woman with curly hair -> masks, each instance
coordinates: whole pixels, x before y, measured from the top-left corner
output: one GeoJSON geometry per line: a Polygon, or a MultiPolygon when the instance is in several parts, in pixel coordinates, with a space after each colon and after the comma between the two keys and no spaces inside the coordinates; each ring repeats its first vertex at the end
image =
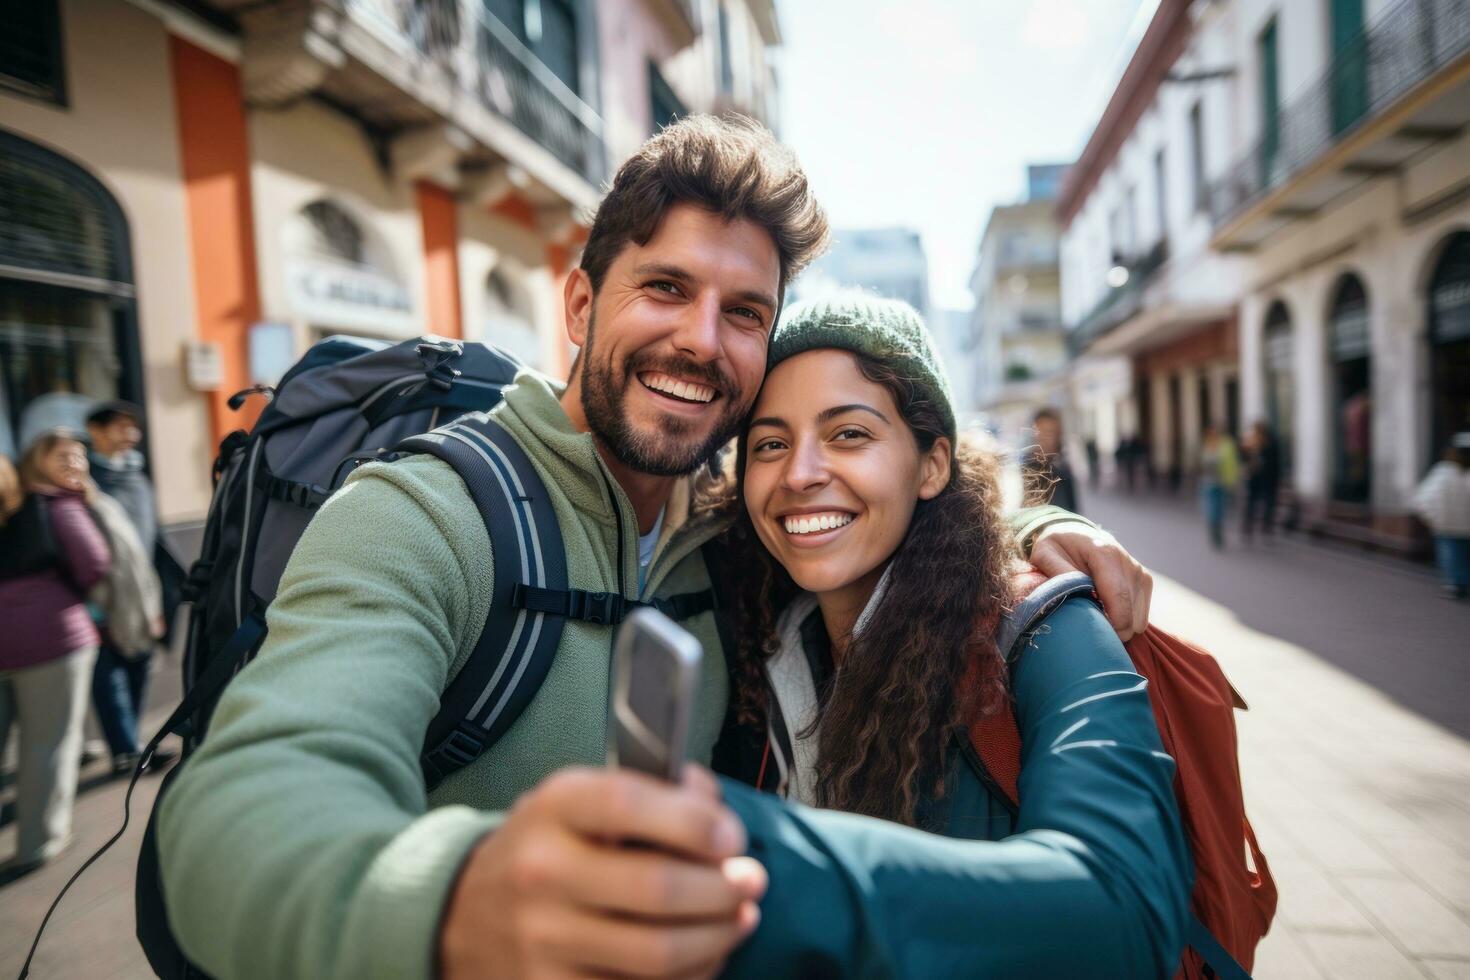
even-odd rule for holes
{"type": "Polygon", "coordinates": [[[792,310],[771,339],[768,376],[737,448],[738,518],[727,539],[728,575],[741,592],[731,617],[737,638],[731,714],[716,767],[809,806],[868,815],[933,833],[896,832],[889,862],[879,862],[886,934],[904,937],[905,962],[890,965],[899,976],[1171,976],[1179,965],[1192,871],[1172,786],[1175,762],[1164,754],[1144,684],[1098,606],[1088,599],[1070,598],[1049,615],[1021,656],[1008,664],[994,642],[997,626],[1012,604],[1019,559],[1002,519],[997,456],[959,440],[947,384],[919,315],[904,303],[844,296],[792,310]],[[982,763],[966,733],[979,717],[995,712],[1010,698],[1023,749],[1016,812],[982,763]],[[914,884],[911,901],[890,901],[906,880],[914,884]]]}

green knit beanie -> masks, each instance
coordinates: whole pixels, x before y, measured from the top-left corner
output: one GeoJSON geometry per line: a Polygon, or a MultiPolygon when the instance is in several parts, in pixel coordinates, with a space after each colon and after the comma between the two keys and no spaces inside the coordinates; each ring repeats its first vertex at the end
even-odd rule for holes
{"type": "Polygon", "coordinates": [[[900,376],[908,379],[937,410],[952,445],[956,438],[956,424],[949,382],[934,348],[932,339],[919,313],[910,304],[854,291],[846,291],[791,307],[775,328],[768,350],[768,372],[790,357],[814,349],[834,348],[859,354],[892,367],[900,376]]]}

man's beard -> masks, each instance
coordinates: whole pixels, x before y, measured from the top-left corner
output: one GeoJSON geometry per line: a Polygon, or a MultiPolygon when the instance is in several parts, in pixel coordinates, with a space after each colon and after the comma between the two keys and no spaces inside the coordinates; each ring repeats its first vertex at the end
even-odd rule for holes
{"type": "Polygon", "coordinates": [[[587,342],[582,352],[581,380],[583,407],[590,429],[623,465],[640,472],[656,476],[681,476],[692,472],[709,460],[737,433],[745,407],[734,400],[739,386],[717,368],[674,357],[645,356],[630,359],[621,382],[613,376],[612,364],[598,361],[595,349],[595,324],[589,322],[587,342]],[[628,384],[640,383],[637,374],[653,371],[713,386],[726,407],[707,437],[700,439],[697,434],[704,421],[663,414],[657,432],[639,431],[628,419],[625,402],[628,384]]]}

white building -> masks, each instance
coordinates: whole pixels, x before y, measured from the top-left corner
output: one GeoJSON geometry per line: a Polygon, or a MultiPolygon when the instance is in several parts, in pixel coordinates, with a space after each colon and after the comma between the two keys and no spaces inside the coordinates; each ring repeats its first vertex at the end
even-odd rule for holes
{"type": "MultiPolygon", "coordinates": [[[[1066,409],[1065,382],[1059,376],[1067,364],[1067,344],[1061,316],[1058,259],[1058,231],[1053,190],[1055,183],[1033,179],[1028,201],[994,207],[982,234],[977,263],[969,285],[976,302],[971,314],[969,346],[964,370],[970,375],[979,410],[985,413],[1001,439],[1009,444],[1026,439],[1034,411],[1044,406],[1066,409]]],[[[1031,167],[1032,175],[1055,175],[1064,167],[1031,167]]]]}
{"type": "Polygon", "coordinates": [[[1411,490],[1453,432],[1470,428],[1470,129],[1470,3],[1457,0],[1343,0],[1321,5],[1240,0],[1211,12],[1232,42],[1234,147],[1230,166],[1211,188],[1211,247],[1241,256],[1247,268],[1240,308],[1242,412],[1247,419],[1270,418],[1287,437],[1292,481],[1308,525],[1391,549],[1415,547],[1416,523],[1408,512],[1411,490]]]}
{"type": "Polygon", "coordinates": [[[1073,397],[1082,424],[1097,441],[1102,458],[1110,460],[1121,438],[1136,437],[1148,445],[1154,471],[1176,483],[1192,470],[1203,426],[1212,422],[1236,429],[1238,396],[1235,309],[1243,280],[1242,260],[1209,249],[1211,222],[1206,208],[1209,175],[1222,172],[1230,157],[1230,89],[1210,72],[1230,62],[1230,37],[1218,28],[1217,9],[1229,4],[1163,0],[1077,163],[1069,173],[1059,197],[1063,315],[1080,356],[1073,372],[1073,397]]]}
{"type": "Polygon", "coordinates": [[[1098,413],[1112,412],[1117,432],[1147,439],[1157,473],[1188,474],[1206,421],[1236,429],[1267,418],[1286,442],[1290,486],[1304,526],[1395,548],[1413,548],[1417,531],[1406,509],[1409,492],[1450,432],[1470,426],[1470,95],[1470,5],[1460,0],[1332,0],[1316,4],[1275,0],[1163,0],[1061,196],[1063,308],[1086,358],[1080,377],[1107,356],[1126,358],[1128,382],[1108,391],[1093,383],[1090,393],[1098,413]]]}

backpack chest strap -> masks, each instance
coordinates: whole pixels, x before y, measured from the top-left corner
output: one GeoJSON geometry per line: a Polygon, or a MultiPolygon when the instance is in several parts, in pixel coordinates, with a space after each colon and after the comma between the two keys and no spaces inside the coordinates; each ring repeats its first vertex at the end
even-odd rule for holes
{"type": "Polygon", "coordinates": [[[516,586],[511,599],[512,607],[534,612],[556,615],[600,625],[612,625],[620,623],[634,610],[641,607],[653,608],[675,620],[685,620],[717,608],[712,589],[643,601],[631,600],[617,593],[595,592],[573,589],[555,589],[521,584],[516,586]]]}

